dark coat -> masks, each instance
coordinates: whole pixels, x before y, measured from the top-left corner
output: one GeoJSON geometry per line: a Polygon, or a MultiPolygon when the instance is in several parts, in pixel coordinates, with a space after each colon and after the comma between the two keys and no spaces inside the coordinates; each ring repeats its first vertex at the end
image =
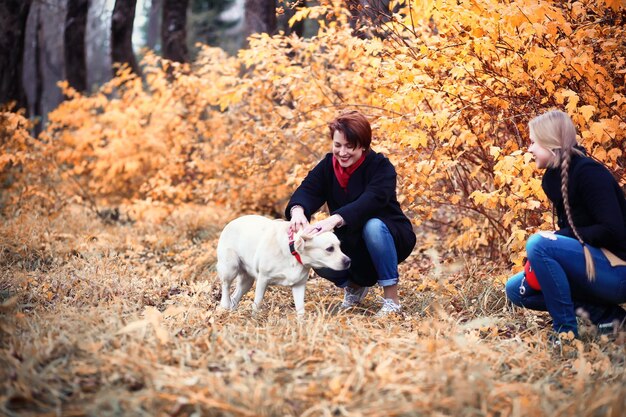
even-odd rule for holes
{"type": "MultiPolygon", "coordinates": [[[[582,240],[592,246],[607,249],[622,259],[626,261],[626,198],[618,183],[606,167],[588,157],[576,155],[572,157],[569,173],[568,192],[573,222],[582,240]]],[[[542,182],[542,188],[554,205],[558,219],[558,234],[576,239],[567,219],[561,189],[561,179],[560,168],[551,168],[546,170],[542,182]]]]}
{"type": "Polygon", "coordinates": [[[393,237],[398,257],[398,262],[405,260],[413,250],[416,240],[411,223],[401,210],[396,194],[396,171],[390,161],[383,155],[370,150],[363,162],[350,177],[346,191],[341,188],[334,174],[331,152],[327,154],[321,162],[311,170],[291,198],[286,208],[285,214],[290,220],[290,209],[296,205],[302,206],[308,220],[326,202],[331,214],[339,214],[344,220],[344,225],[334,230],[341,242],[342,249],[352,260],[350,271],[350,280],[362,286],[373,286],[377,281],[378,277],[362,236],[363,227],[369,219],[377,218],[384,222],[393,237]]]}

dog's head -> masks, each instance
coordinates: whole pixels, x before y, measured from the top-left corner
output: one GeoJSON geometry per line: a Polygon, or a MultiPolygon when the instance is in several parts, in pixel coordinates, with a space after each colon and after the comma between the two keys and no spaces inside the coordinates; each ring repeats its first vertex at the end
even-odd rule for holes
{"type": "Polygon", "coordinates": [[[330,232],[319,233],[311,236],[303,234],[300,231],[295,237],[295,249],[299,254],[305,266],[316,268],[329,268],[335,270],[344,270],[349,268],[351,263],[350,258],[343,253],[340,248],[340,241],[334,233],[330,232]]]}

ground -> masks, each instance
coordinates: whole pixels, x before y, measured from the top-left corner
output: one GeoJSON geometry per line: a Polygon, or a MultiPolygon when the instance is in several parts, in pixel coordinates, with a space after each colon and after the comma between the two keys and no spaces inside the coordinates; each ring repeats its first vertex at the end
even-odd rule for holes
{"type": "Polygon", "coordinates": [[[233,215],[225,207],[124,207],[120,215],[105,221],[81,206],[71,206],[53,218],[24,213],[5,219],[2,226],[0,288],[0,410],[3,415],[184,416],[451,416],[566,415],[617,416],[626,408],[625,347],[624,334],[598,337],[591,326],[582,326],[583,338],[556,349],[546,342],[550,331],[549,315],[512,308],[505,303],[503,284],[510,272],[507,266],[478,259],[449,262],[433,253],[414,253],[401,267],[400,292],[403,314],[376,320],[380,288],[368,296],[362,308],[340,313],[336,308],[343,293],[321,278],[312,277],[307,287],[306,316],[298,320],[288,288],[269,287],[261,312],[253,316],[249,295],[234,313],[218,309],[220,293],[214,270],[216,242],[221,229],[233,215]]]}

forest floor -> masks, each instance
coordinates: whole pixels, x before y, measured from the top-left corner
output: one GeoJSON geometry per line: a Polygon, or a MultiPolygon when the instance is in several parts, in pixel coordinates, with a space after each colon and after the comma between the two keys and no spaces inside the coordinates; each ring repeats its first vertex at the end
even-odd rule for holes
{"type": "Polygon", "coordinates": [[[382,319],[375,318],[380,288],[366,298],[363,308],[338,312],[343,293],[327,282],[314,276],[307,286],[305,318],[297,319],[289,289],[270,286],[260,312],[253,316],[249,294],[235,312],[226,313],[218,309],[220,290],[214,270],[216,241],[222,228],[233,215],[221,208],[182,206],[177,208],[133,207],[106,224],[85,208],[73,206],[51,219],[24,212],[0,225],[0,414],[10,416],[517,416],[621,416],[626,408],[626,335],[597,336],[592,326],[582,325],[582,339],[555,349],[547,341],[550,328],[549,315],[507,307],[503,287],[510,270],[478,259],[439,264],[434,254],[414,253],[401,267],[402,314],[382,319]]]}

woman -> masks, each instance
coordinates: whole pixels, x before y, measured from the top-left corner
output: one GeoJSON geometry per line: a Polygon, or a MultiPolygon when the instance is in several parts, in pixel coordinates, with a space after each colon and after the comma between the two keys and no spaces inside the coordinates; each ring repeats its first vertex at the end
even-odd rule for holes
{"type": "Polygon", "coordinates": [[[386,157],[370,149],[371,139],[371,126],[365,117],[357,111],[351,111],[340,115],[328,125],[332,142],[332,151],[310,171],[293,195],[286,208],[286,216],[290,220],[292,233],[303,228],[306,234],[334,231],[340,240],[342,251],[353,260],[348,271],[336,271],[325,269],[315,270],[318,274],[344,289],[343,308],[349,308],[357,305],[364,299],[370,287],[377,283],[383,287],[384,293],[383,306],[377,315],[382,316],[401,310],[397,287],[399,277],[397,265],[408,257],[415,245],[416,239],[411,223],[402,211],[396,197],[396,170],[386,157]],[[325,202],[332,216],[309,226],[309,219],[325,202]]]}
{"type": "Polygon", "coordinates": [[[526,246],[528,261],[536,278],[536,284],[528,281],[533,275],[521,272],[510,278],[506,285],[507,298],[514,304],[536,310],[548,311],[553,319],[553,328],[558,333],[571,332],[578,338],[576,314],[585,314],[602,332],[615,331],[624,324],[626,313],[618,304],[626,302],[626,200],[618,183],[606,168],[585,155],[584,150],[577,144],[574,124],[566,113],[554,109],[531,120],[529,124],[531,144],[528,151],[533,154],[538,169],[546,169],[542,182],[542,188],[556,210],[559,228],[557,232],[540,232],[529,239],[526,246]]]}

